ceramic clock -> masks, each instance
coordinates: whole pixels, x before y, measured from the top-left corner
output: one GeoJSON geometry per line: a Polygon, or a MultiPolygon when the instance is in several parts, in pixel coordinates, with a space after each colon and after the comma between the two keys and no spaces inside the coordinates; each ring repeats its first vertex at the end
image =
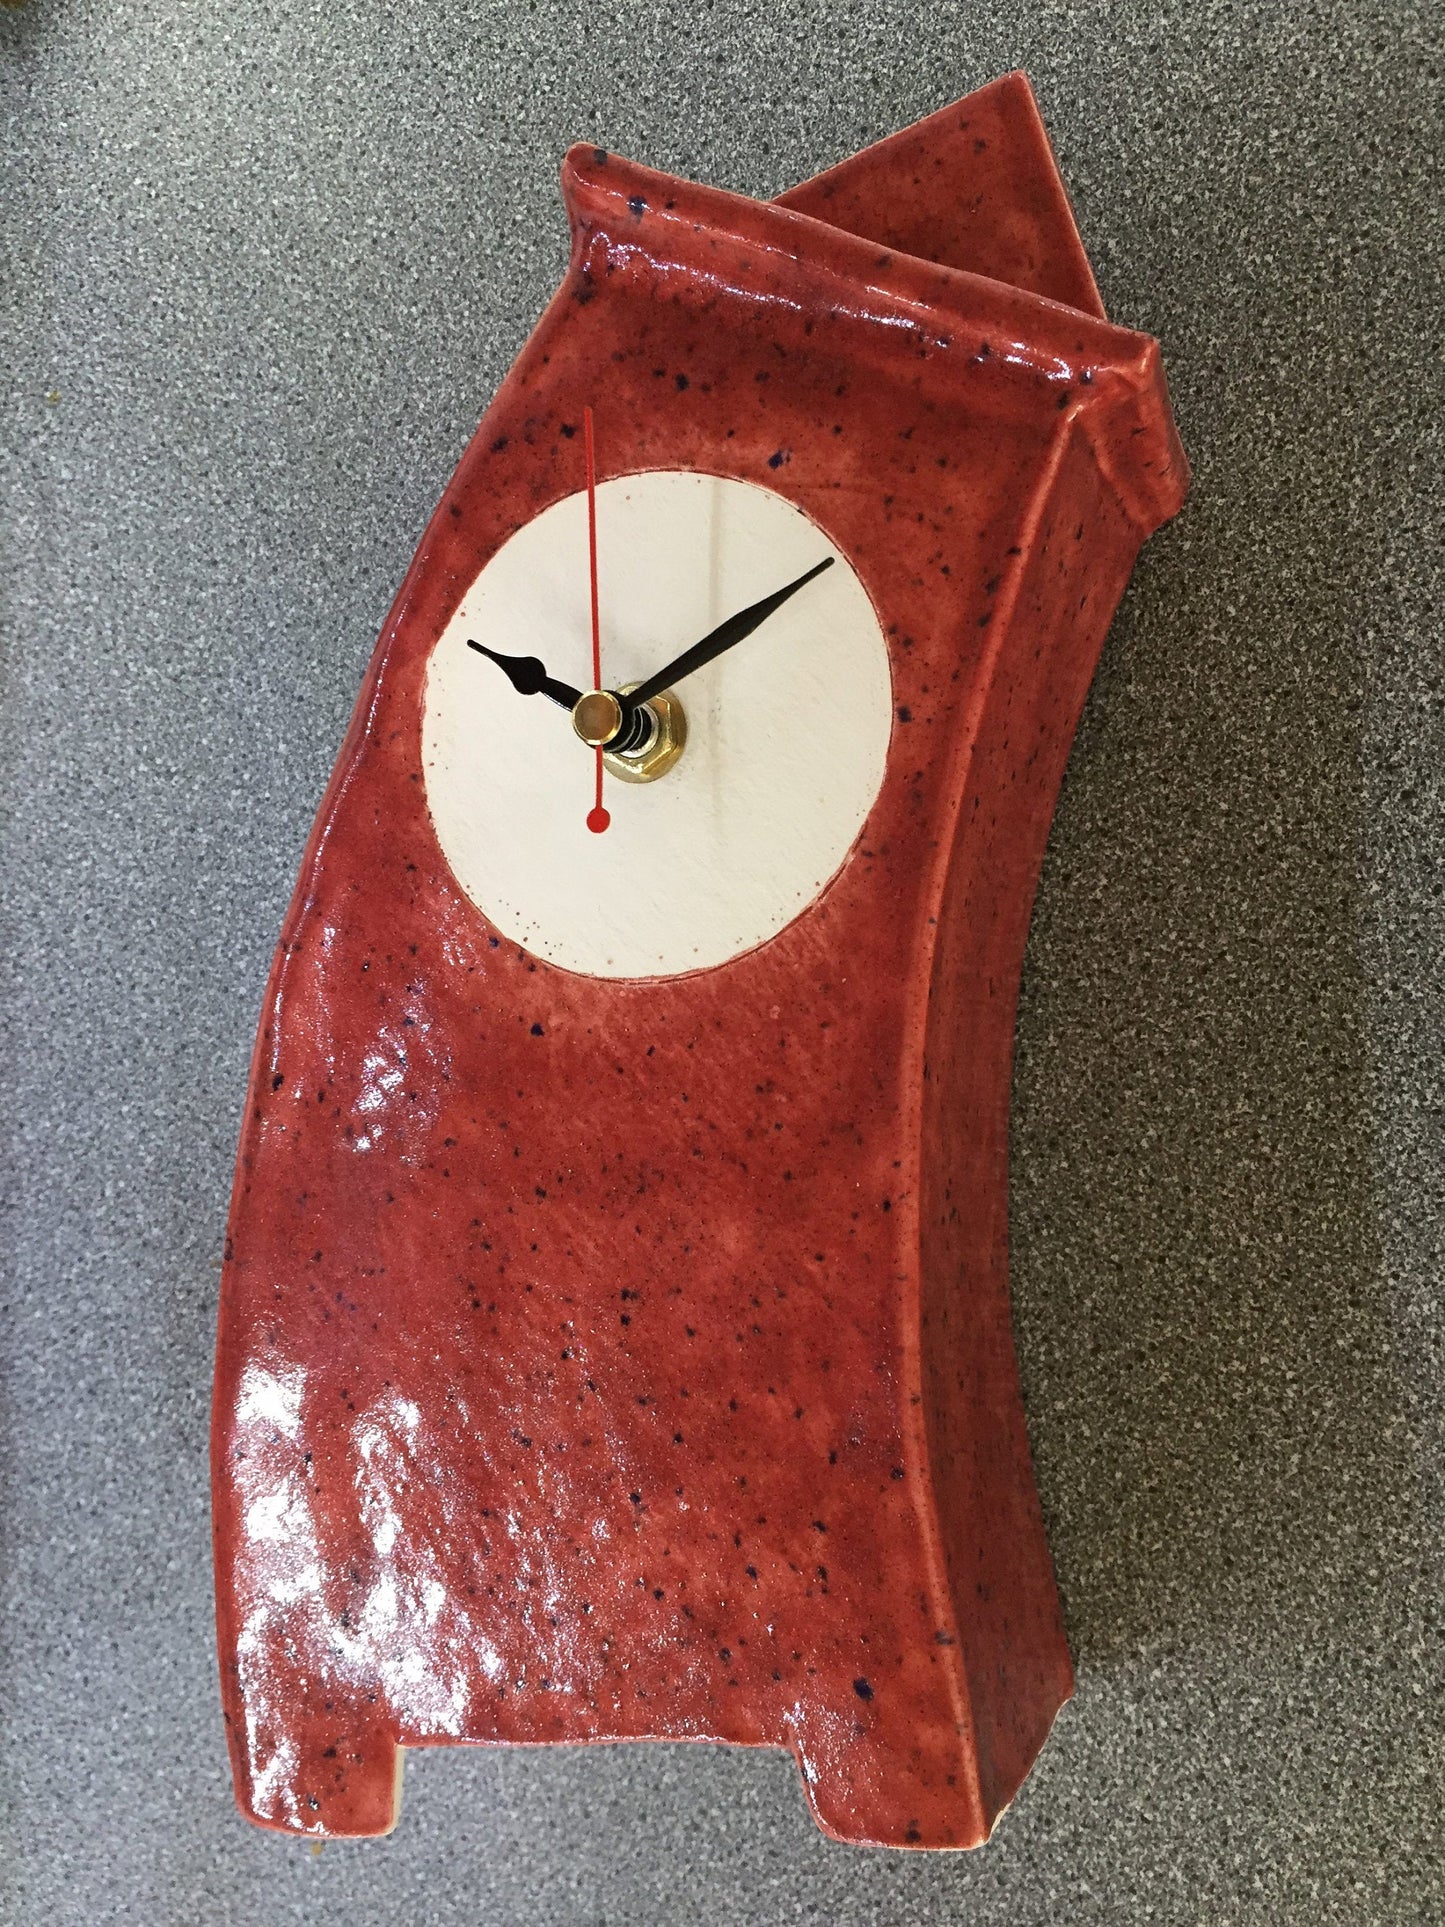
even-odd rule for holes
{"type": "Polygon", "coordinates": [[[1108,624],[1143,538],[1178,508],[1187,479],[1152,341],[1105,321],[1026,82],[1013,75],[767,206],[578,147],[562,172],[574,246],[567,275],[457,468],[386,625],[308,848],[265,997],[226,1247],[213,1433],[218,1622],[225,1708],[241,1808],[260,1824],[318,1834],[379,1834],[395,1822],[404,1748],[465,1742],[705,1739],[790,1749],[818,1823],[839,1838],[901,1846],[974,1846],[1015,1793],[1072,1684],[1013,1363],[1007,1294],[1007,1106],[1015,999],[1032,892],[1069,741],[1108,624]]]}

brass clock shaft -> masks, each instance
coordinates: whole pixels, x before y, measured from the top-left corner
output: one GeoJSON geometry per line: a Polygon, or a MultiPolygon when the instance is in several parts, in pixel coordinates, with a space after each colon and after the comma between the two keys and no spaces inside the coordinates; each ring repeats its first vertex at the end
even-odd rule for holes
{"type": "Polygon", "coordinates": [[[619,699],[610,691],[595,689],[582,694],[577,700],[572,710],[572,722],[574,730],[583,743],[592,748],[606,748],[617,736],[622,729],[625,713],[619,699]]]}
{"type": "MultiPolygon", "coordinates": [[[[582,742],[595,749],[602,749],[607,770],[621,780],[634,783],[652,782],[674,767],[686,743],[687,723],[681,704],[671,691],[662,691],[637,708],[626,707],[612,691],[592,690],[581,695],[572,710],[573,729],[582,742]],[[635,719],[646,725],[636,741],[623,748],[617,745],[635,719]]],[[[620,694],[628,695],[636,685],[626,685],[620,694]]]]}

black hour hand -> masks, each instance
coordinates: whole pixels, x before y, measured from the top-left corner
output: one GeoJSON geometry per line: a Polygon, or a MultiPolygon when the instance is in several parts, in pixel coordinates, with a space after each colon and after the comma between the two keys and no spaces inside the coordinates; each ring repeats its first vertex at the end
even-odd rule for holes
{"type": "Polygon", "coordinates": [[[580,700],[582,692],[568,684],[550,676],[541,660],[532,656],[517,657],[497,652],[469,638],[468,647],[497,664],[507,676],[517,692],[524,695],[543,694],[570,712],[580,700]]]}

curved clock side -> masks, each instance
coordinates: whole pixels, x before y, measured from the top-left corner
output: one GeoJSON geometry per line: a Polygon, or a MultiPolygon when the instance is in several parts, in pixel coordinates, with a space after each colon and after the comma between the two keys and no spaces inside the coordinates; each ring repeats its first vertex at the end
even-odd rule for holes
{"type": "Polygon", "coordinates": [[[942,892],[930,992],[922,1118],[920,1367],[925,1394],[928,1449],[943,1553],[975,1724],[983,1806],[995,1814],[1011,1799],[1072,1687],[1072,1673],[1033,1476],[1011,1331],[1008,1277],[1008,1122],[1016,1006],[1032,904],[1068,751],[1109,624],[1144,534],[1100,481],[1089,444],[1071,427],[1033,518],[1008,620],[999,638],[961,790],[958,830],[942,892]]]}

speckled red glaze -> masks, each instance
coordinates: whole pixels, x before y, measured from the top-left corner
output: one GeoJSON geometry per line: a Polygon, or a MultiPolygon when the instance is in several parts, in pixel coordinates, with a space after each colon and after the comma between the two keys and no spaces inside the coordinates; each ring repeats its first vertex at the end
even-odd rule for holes
{"type": "Polygon", "coordinates": [[[223,1692],[240,1805],[258,1823],[320,1834],[378,1833],[393,1822],[399,1745],[671,1737],[789,1747],[820,1825],[843,1839],[948,1848],[981,1842],[1021,1781],[1072,1684],[1012,1360],[1006,1277],[1007,1104],[1016,991],[1032,893],[1067,749],[1102,639],[1143,537],[1178,507],[1187,480],[1152,341],[1104,323],[1026,85],[1015,76],[769,207],[575,149],[563,173],[575,244],[569,272],[459,465],[388,620],[307,851],[266,994],[237,1169],[223,1285],[214,1426],[215,1544],[223,1692]],[[891,648],[896,719],[884,787],[849,860],[815,905],[775,939],[720,969],[645,984],[588,979],[545,965],[499,937],[448,872],[428,818],[419,755],[427,655],[476,572],[519,525],[581,484],[581,407],[596,407],[601,472],[694,467],[769,485],[802,506],[849,557],[876,602],[891,648]],[[917,218],[898,212],[925,176],[917,218]]]}
{"type": "Polygon", "coordinates": [[[906,128],[782,195],[777,202],[894,250],[991,278],[1104,318],[1104,310],[1028,80],[1017,72],[906,128]]]}

